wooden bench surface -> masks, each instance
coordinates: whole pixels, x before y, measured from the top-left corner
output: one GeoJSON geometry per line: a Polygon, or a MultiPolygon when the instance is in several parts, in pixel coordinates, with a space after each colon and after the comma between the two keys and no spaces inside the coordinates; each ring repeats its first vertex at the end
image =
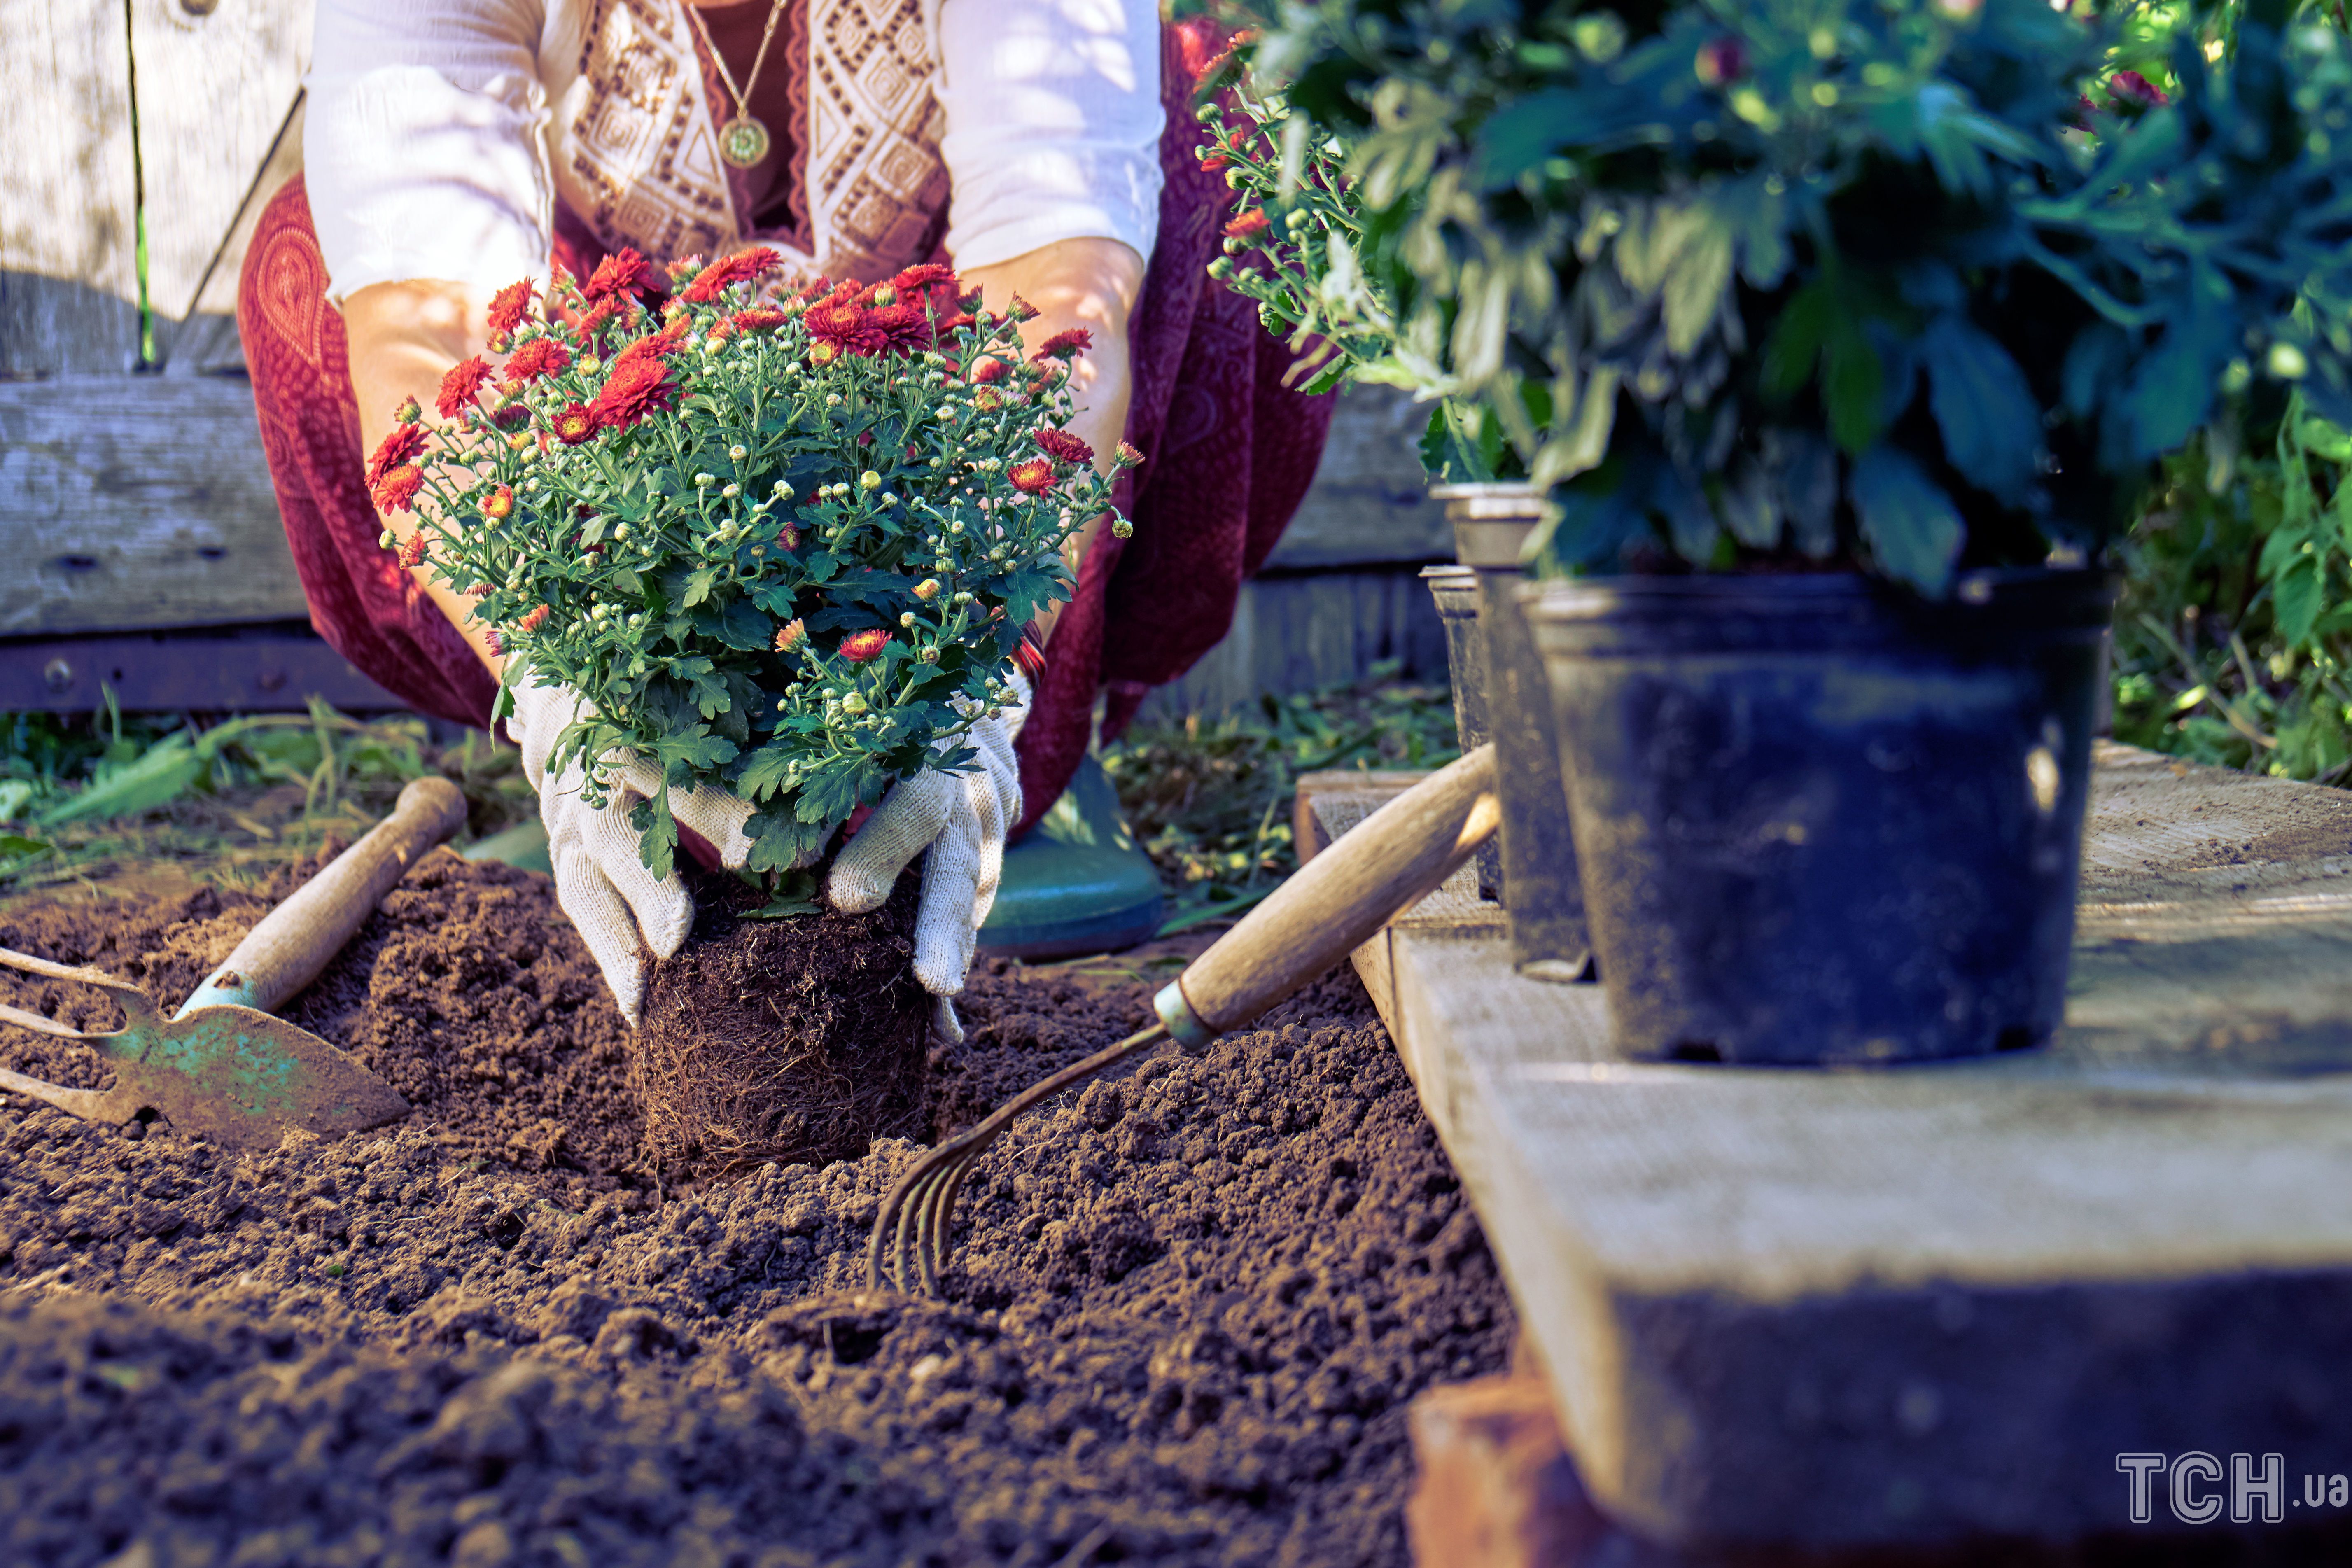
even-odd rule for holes
{"type": "MultiPolygon", "coordinates": [[[[1477,1207],[1556,1391],[1570,1448],[1595,1498],[1630,1525],[1668,1542],[1922,1541],[1986,1531],[2062,1536],[2126,1524],[2119,1452],[2284,1452],[2290,1480],[2352,1446],[2352,795],[2189,766],[2123,747],[2098,757],[2067,1026],[2051,1049],[1964,1064],[1839,1071],[1633,1064],[1610,1058],[1603,989],[1523,980],[1508,967],[1501,913],[1459,878],[1353,955],[1477,1207]]],[[[1318,775],[1301,782],[1302,846],[1342,834],[1408,780],[1318,775]]]]}

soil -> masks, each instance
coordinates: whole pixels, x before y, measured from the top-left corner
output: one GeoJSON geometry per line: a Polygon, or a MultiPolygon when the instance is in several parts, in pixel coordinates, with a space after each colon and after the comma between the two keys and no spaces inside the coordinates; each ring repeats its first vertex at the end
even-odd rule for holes
{"type": "Polygon", "coordinates": [[[876,1136],[909,1136],[921,1131],[932,1001],[911,972],[920,873],[909,868],[879,910],[854,916],[829,908],[784,921],[753,916],[767,897],[726,872],[689,874],[698,919],[680,952],[650,966],[633,1059],[649,1154],[661,1168],[692,1176],[724,1175],[769,1161],[817,1163],[863,1154],[876,1136]]]}
{"type": "MultiPolygon", "coordinates": [[[[965,1189],[944,1300],[864,1292],[866,1227],[919,1145],[895,1138],[829,1165],[774,1163],[684,1189],[655,1180],[625,1088],[628,1037],[543,877],[436,856],[419,867],[290,1015],[387,1073],[418,1108],[398,1127],[332,1142],[295,1135],[271,1154],[238,1156],[161,1129],[140,1138],[16,1100],[0,1106],[0,1561],[136,1568],[292,1563],[624,1564],[1403,1564],[1407,1401],[1423,1387],[1501,1368],[1514,1325],[1476,1226],[1361,987],[1343,970],[1196,1060],[1169,1053],[1039,1109],[990,1152],[965,1189]]],[[[976,973],[963,1002],[968,1040],[929,1052],[929,1131],[964,1126],[1010,1091],[1141,1025],[1148,982],[996,963],[976,973]]],[[[0,943],[132,976],[174,1005],[268,906],[267,899],[205,891],[147,904],[55,905],[0,919],[0,943]]],[[[87,1052],[0,1028],[0,1062],[58,1078],[95,1079],[87,1052]]],[[[107,1006],[45,983],[7,985],[16,1004],[104,1024],[107,1006]]]]}

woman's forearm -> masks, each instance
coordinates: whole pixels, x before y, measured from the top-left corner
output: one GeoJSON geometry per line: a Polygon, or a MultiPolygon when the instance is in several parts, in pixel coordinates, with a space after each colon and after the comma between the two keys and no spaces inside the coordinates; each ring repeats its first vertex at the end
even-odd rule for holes
{"type": "MultiPolygon", "coordinates": [[[[343,306],[349,364],[358,408],[364,449],[372,453],[394,426],[394,411],[412,397],[424,411],[427,424],[440,424],[435,405],[444,376],[457,362],[487,350],[486,304],[463,285],[436,279],[371,285],[351,293],[343,306]]],[[[502,660],[491,653],[472,615],[470,602],[434,579],[430,564],[412,569],[416,581],[494,676],[501,673],[502,660]]],[[[383,514],[385,524],[404,542],[418,524],[414,513],[383,514]]]]}
{"type": "MultiPolygon", "coordinates": [[[[1022,329],[1024,344],[1032,350],[1056,332],[1081,327],[1090,334],[1092,345],[1074,364],[1073,384],[1076,412],[1069,428],[1094,447],[1097,469],[1108,475],[1115,461],[1115,448],[1124,435],[1131,391],[1130,321],[1144,279],[1144,259],[1125,243],[1102,237],[1060,241],[998,264],[966,269],[964,277],[980,287],[989,309],[1002,311],[1016,293],[1039,313],[1022,329]]],[[[1066,551],[1074,571],[1102,525],[1099,518],[1085,523],[1066,551]]],[[[1040,631],[1048,634],[1061,606],[1055,605],[1040,617],[1040,631]]]]}

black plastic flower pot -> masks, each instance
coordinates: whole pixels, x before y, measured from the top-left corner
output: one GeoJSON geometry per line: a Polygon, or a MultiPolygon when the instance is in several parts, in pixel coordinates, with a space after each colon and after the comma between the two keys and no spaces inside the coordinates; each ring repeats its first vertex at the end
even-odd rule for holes
{"type": "MultiPolygon", "coordinates": [[[[1430,586],[1444,633],[1453,703],[1456,719],[1458,746],[1465,752],[1486,743],[1490,737],[1486,704],[1486,653],[1477,622],[1479,595],[1475,573],[1461,565],[1441,564],[1424,567],[1420,575],[1430,586]]],[[[1491,839],[1478,850],[1475,863],[1481,897],[1500,901],[1502,879],[1500,847],[1491,839]]]]}
{"type": "Polygon", "coordinates": [[[1948,602],[1930,603],[1853,575],[1623,578],[1545,584],[1523,589],[1524,608],[1546,663],[1585,893],[1617,1050],[1626,1058],[1756,1064],[1863,1064],[1970,1057],[2045,1043],[2063,1017],[2103,629],[2113,608],[2113,583],[2097,572],[2030,572],[1971,577],[1948,602]]]}
{"type": "Polygon", "coordinates": [[[1486,657],[1486,702],[1488,734],[1494,744],[1503,818],[1500,834],[1501,898],[1508,921],[1512,960],[1519,973],[1557,983],[1590,978],[1592,966],[1576,855],[1563,794],[1551,709],[1542,665],[1515,594],[1525,579],[1521,549],[1541,516],[1543,498],[1523,483],[1442,486],[1432,493],[1446,504],[1461,564],[1475,571],[1478,585],[1478,624],[1486,657]]]}

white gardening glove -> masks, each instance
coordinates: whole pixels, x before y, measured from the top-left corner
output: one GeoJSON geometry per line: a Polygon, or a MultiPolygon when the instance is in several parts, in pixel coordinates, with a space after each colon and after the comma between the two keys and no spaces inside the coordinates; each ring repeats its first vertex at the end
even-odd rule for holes
{"type": "Polygon", "coordinates": [[[949,1042],[961,1041],[962,1031],[950,999],[962,989],[975,952],[977,936],[999,889],[1007,832],[1023,810],[1014,743],[1028,713],[1032,694],[1028,680],[1016,669],[1007,680],[1013,694],[996,717],[979,720],[965,737],[978,757],[954,774],[929,769],[898,782],[835,859],[825,888],[829,900],[845,912],[862,913],[881,907],[905,867],[928,847],[916,923],[914,968],[917,979],[936,999],[934,1027],[949,1042]]]}
{"type": "MultiPolygon", "coordinates": [[[[578,715],[593,716],[594,707],[566,687],[533,687],[527,668],[514,676],[513,708],[507,728],[520,748],[526,777],[540,796],[559,902],[594,957],[625,1018],[635,1027],[639,1019],[644,977],[641,945],[659,960],[675,954],[691,929],[694,904],[677,875],[656,879],[639,858],[640,835],[628,820],[631,808],[660,788],[658,773],[632,753],[616,752],[604,757],[608,804],[597,808],[582,797],[584,772],[577,760],[551,777],[548,765],[562,731],[578,715]]],[[[753,807],[726,791],[704,784],[688,793],[671,791],[673,817],[708,840],[729,868],[742,866],[751,847],[742,828],[753,807]]]]}

